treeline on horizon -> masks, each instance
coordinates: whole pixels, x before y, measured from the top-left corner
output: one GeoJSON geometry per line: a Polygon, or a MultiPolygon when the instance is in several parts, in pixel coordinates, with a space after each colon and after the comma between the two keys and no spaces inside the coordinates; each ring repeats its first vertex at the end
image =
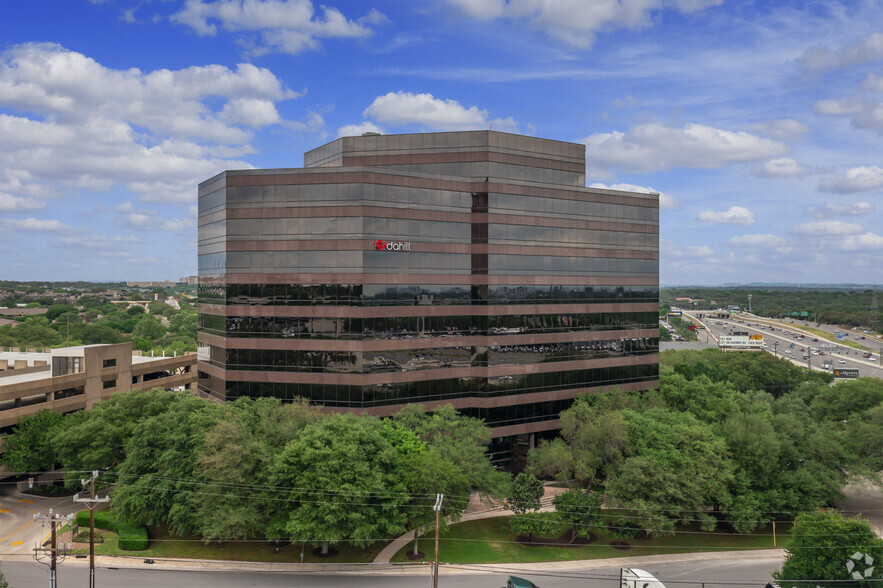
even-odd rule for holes
{"type": "MultiPolygon", "coordinates": [[[[748,309],[748,294],[752,295],[751,306],[753,314],[775,318],[799,318],[821,323],[855,328],[859,327],[870,328],[872,319],[872,308],[875,291],[870,289],[862,290],[783,289],[736,287],[707,288],[701,287],[677,287],[660,289],[660,304],[704,310],[737,305],[741,308],[748,309]],[[701,301],[697,305],[675,301],[683,296],[701,301]],[[794,312],[807,312],[807,317],[791,317],[794,312]]],[[[883,333],[883,292],[879,292],[876,318],[877,330],[883,333]]]]}
{"type": "MultiPolygon", "coordinates": [[[[502,498],[512,490],[509,476],[494,469],[486,454],[491,429],[445,405],[428,414],[413,404],[390,418],[334,414],[302,401],[284,405],[274,398],[242,399],[223,405],[182,392],[152,391],[120,393],[86,411],[62,416],[45,410],[21,421],[7,440],[3,463],[17,473],[64,467],[70,489],[77,489],[82,471],[109,468],[104,480],[113,481],[112,506],[119,519],[165,528],[174,535],[201,537],[204,541],[238,539],[283,539],[313,543],[348,541],[360,546],[433,522],[432,504],[436,493],[446,493],[445,514],[456,518],[475,491],[502,498]]],[[[603,526],[619,537],[668,535],[688,527],[705,531],[749,533],[774,520],[791,520],[799,513],[837,504],[847,483],[863,478],[878,482],[883,463],[883,381],[867,378],[832,384],[831,374],[810,372],[767,354],[724,354],[714,349],[701,351],[667,351],[662,354],[659,390],[627,394],[614,389],[582,397],[561,414],[561,436],[528,453],[528,473],[559,482],[582,495],[593,495],[605,505],[603,526]]]]}
{"type": "Polygon", "coordinates": [[[44,314],[16,317],[0,317],[14,320],[8,324],[0,325],[0,348],[33,348],[38,349],[68,346],[132,342],[133,349],[149,352],[183,353],[196,350],[197,312],[195,299],[179,296],[177,309],[163,301],[168,297],[195,290],[193,286],[181,286],[173,290],[155,289],[145,292],[135,289],[121,291],[123,298],[130,300],[148,300],[147,311],[140,305],[128,307],[123,304],[114,304],[103,293],[118,284],[101,284],[77,283],[81,287],[64,286],[59,283],[38,283],[26,286],[16,282],[0,282],[0,307],[17,308],[21,303],[27,308],[47,308],[44,314]]]}

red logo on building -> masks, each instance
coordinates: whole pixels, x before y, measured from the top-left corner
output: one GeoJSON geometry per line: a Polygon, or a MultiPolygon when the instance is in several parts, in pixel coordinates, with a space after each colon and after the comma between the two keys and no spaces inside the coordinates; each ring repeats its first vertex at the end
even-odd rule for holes
{"type": "Polygon", "coordinates": [[[374,245],[377,250],[383,250],[385,247],[385,243],[381,240],[377,240],[374,245]]]}

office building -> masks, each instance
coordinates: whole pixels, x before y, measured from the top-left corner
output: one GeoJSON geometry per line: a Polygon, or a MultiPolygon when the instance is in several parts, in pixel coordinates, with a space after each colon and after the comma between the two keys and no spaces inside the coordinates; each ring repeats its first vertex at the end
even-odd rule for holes
{"type": "Polygon", "coordinates": [[[304,168],[225,171],[199,185],[199,391],[223,401],[245,396],[302,397],[337,410],[389,415],[410,402],[430,408],[446,402],[492,426],[499,455],[508,455],[515,442],[558,429],[559,415],[579,395],[614,387],[629,392],[655,387],[658,377],[658,195],[585,187],[585,146],[491,131],[458,132],[340,138],[305,154],[304,168]]]}

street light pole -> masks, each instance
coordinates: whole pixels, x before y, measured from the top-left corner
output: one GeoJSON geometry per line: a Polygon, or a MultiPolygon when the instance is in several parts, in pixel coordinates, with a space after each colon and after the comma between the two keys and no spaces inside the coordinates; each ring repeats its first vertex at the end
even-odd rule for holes
{"type": "Polygon", "coordinates": [[[777,348],[779,343],[778,341],[774,341],[774,356],[778,357],[777,356],[777,348]]]}

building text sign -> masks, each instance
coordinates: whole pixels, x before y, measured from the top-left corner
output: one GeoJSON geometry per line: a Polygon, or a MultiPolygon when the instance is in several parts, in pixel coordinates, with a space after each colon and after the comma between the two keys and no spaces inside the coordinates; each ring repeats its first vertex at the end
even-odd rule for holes
{"type": "Polygon", "coordinates": [[[386,241],[379,239],[374,242],[375,249],[382,251],[411,251],[411,242],[391,241],[386,241]]]}

